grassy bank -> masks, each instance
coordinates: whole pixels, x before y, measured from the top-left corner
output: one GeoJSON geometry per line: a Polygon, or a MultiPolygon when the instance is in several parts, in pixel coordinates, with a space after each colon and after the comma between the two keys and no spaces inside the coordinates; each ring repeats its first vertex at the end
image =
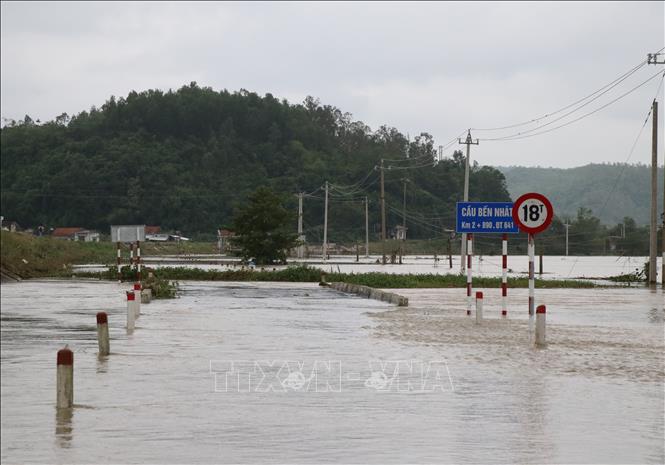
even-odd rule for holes
{"type": "Polygon", "coordinates": [[[51,276],[61,276],[70,272],[70,264],[81,263],[97,263],[104,259],[106,255],[97,244],[64,241],[50,238],[37,238],[30,235],[1,231],[0,244],[0,264],[2,268],[23,278],[51,276]]]}
{"type": "MultiPolygon", "coordinates": [[[[285,282],[319,282],[322,272],[316,268],[300,266],[294,266],[278,271],[222,270],[205,270],[193,268],[175,267],[164,267],[151,270],[157,278],[180,281],[186,280],[211,281],[262,281],[285,282]]],[[[408,274],[366,273],[362,274],[348,273],[326,273],[327,282],[343,282],[379,288],[462,288],[466,287],[466,277],[462,275],[408,274]]],[[[568,280],[539,280],[536,281],[536,288],[586,288],[597,287],[594,283],[588,281],[568,280]]],[[[474,278],[474,287],[491,288],[497,288],[501,286],[501,278],[474,278]]],[[[511,288],[528,288],[528,280],[524,278],[509,278],[508,283],[511,288]]],[[[78,275],[99,277],[110,279],[114,278],[112,271],[104,273],[78,273],[78,275]]]]}

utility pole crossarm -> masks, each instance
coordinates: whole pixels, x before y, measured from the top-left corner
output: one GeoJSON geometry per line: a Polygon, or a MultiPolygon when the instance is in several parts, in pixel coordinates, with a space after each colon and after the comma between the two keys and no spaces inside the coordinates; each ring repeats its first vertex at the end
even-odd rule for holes
{"type": "Polygon", "coordinates": [[[647,64],[651,64],[656,65],[661,64],[665,64],[665,58],[658,58],[664,53],[650,53],[647,55],[648,61],[647,59],[647,64]]]}
{"type": "Polygon", "coordinates": [[[470,130],[469,128],[468,133],[466,138],[463,142],[461,138],[458,138],[458,142],[459,144],[468,145],[479,145],[479,140],[475,138],[475,143],[471,137],[470,130]]]}

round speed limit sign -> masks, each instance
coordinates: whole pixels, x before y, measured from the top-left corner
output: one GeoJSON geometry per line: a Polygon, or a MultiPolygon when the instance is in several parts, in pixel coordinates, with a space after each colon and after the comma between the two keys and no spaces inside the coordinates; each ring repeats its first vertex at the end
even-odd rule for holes
{"type": "Polygon", "coordinates": [[[536,234],[541,232],[548,228],[552,221],[554,214],[553,208],[551,203],[544,195],[537,193],[528,193],[521,196],[514,202],[512,214],[513,219],[518,226],[520,230],[530,234],[536,234]]]}

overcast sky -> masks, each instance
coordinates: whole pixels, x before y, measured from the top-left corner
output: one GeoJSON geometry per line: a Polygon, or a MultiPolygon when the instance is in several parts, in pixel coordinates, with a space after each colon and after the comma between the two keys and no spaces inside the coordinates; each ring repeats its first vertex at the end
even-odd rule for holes
{"type": "MultiPolygon", "coordinates": [[[[413,136],[423,131],[433,135],[437,144],[445,144],[467,128],[486,128],[515,124],[547,114],[596,91],[635,66],[665,45],[664,2],[458,3],[254,3],[1,2],[1,117],[20,120],[26,113],[34,119],[49,120],[62,113],[74,114],[102,104],[112,95],[125,97],[130,90],[177,88],[192,81],[217,89],[237,90],[242,88],[299,103],[309,94],[350,114],[375,129],[385,123],[413,136]]],[[[511,134],[534,127],[526,126],[499,131],[472,131],[482,141],[472,149],[472,158],[482,164],[572,167],[594,162],[625,162],[660,83],[659,77],[595,115],[550,133],[515,141],[485,141],[481,139],[511,134]]],[[[663,66],[645,66],[595,102],[544,129],[549,129],[600,107],[662,70],[663,66]]],[[[651,125],[649,121],[629,162],[650,163],[651,125]]],[[[660,120],[665,122],[665,105],[661,104],[660,120]]]]}

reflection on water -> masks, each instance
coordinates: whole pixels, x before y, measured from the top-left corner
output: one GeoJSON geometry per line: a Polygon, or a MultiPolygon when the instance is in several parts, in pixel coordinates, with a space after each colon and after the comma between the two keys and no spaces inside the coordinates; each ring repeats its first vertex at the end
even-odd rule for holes
{"type": "Polygon", "coordinates": [[[55,431],[56,445],[61,448],[70,448],[73,434],[72,420],[74,412],[74,408],[56,408],[55,431]]]}
{"type": "MultiPolygon", "coordinates": [[[[411,304],[405,309],[320,288],[315,284],[265,283],[184,283],[181,298],[143,305],[140,323],[131,336],[126,333],[125,287],[114,283],[32,281],[2,286],[1,367],[1,457],[3,463],[324,463],[662,463],[665,459],[663,447],[663,295],[643,289],[537,290],[536,299],[548,306],[548,348],[534,351],[526,335],[527,290],[510,290],[509,319],[501,320],[499,290],[485,289],[485,322],[480,327],[464,316],[465,297],[462,289],[404,290],[411,304]],[[401,360],[444,361],[453,388],[430,391],[378,389],[376,382],[391,379],[390,363],[401,360]],[[260,361],[272,390],[217,389],[211,362],[219,369],[227,361],[260,361]],[[55,353],[66,342],[75,350],[75,408],[55,412],[55,353]],[[318,360],[341,377],[334,390],[302,390],[318,360]],[[94,315],[102,310],[108,313],[112,355],[98,358],[94,315]],[[280,374],[278,367],[300,364],[305,368],[280,374]],[[281,377],[290,381],[283,390],[274,382],[281,377]]],[[[417,371],[395,386],[416,384],[417,371]]]]}

